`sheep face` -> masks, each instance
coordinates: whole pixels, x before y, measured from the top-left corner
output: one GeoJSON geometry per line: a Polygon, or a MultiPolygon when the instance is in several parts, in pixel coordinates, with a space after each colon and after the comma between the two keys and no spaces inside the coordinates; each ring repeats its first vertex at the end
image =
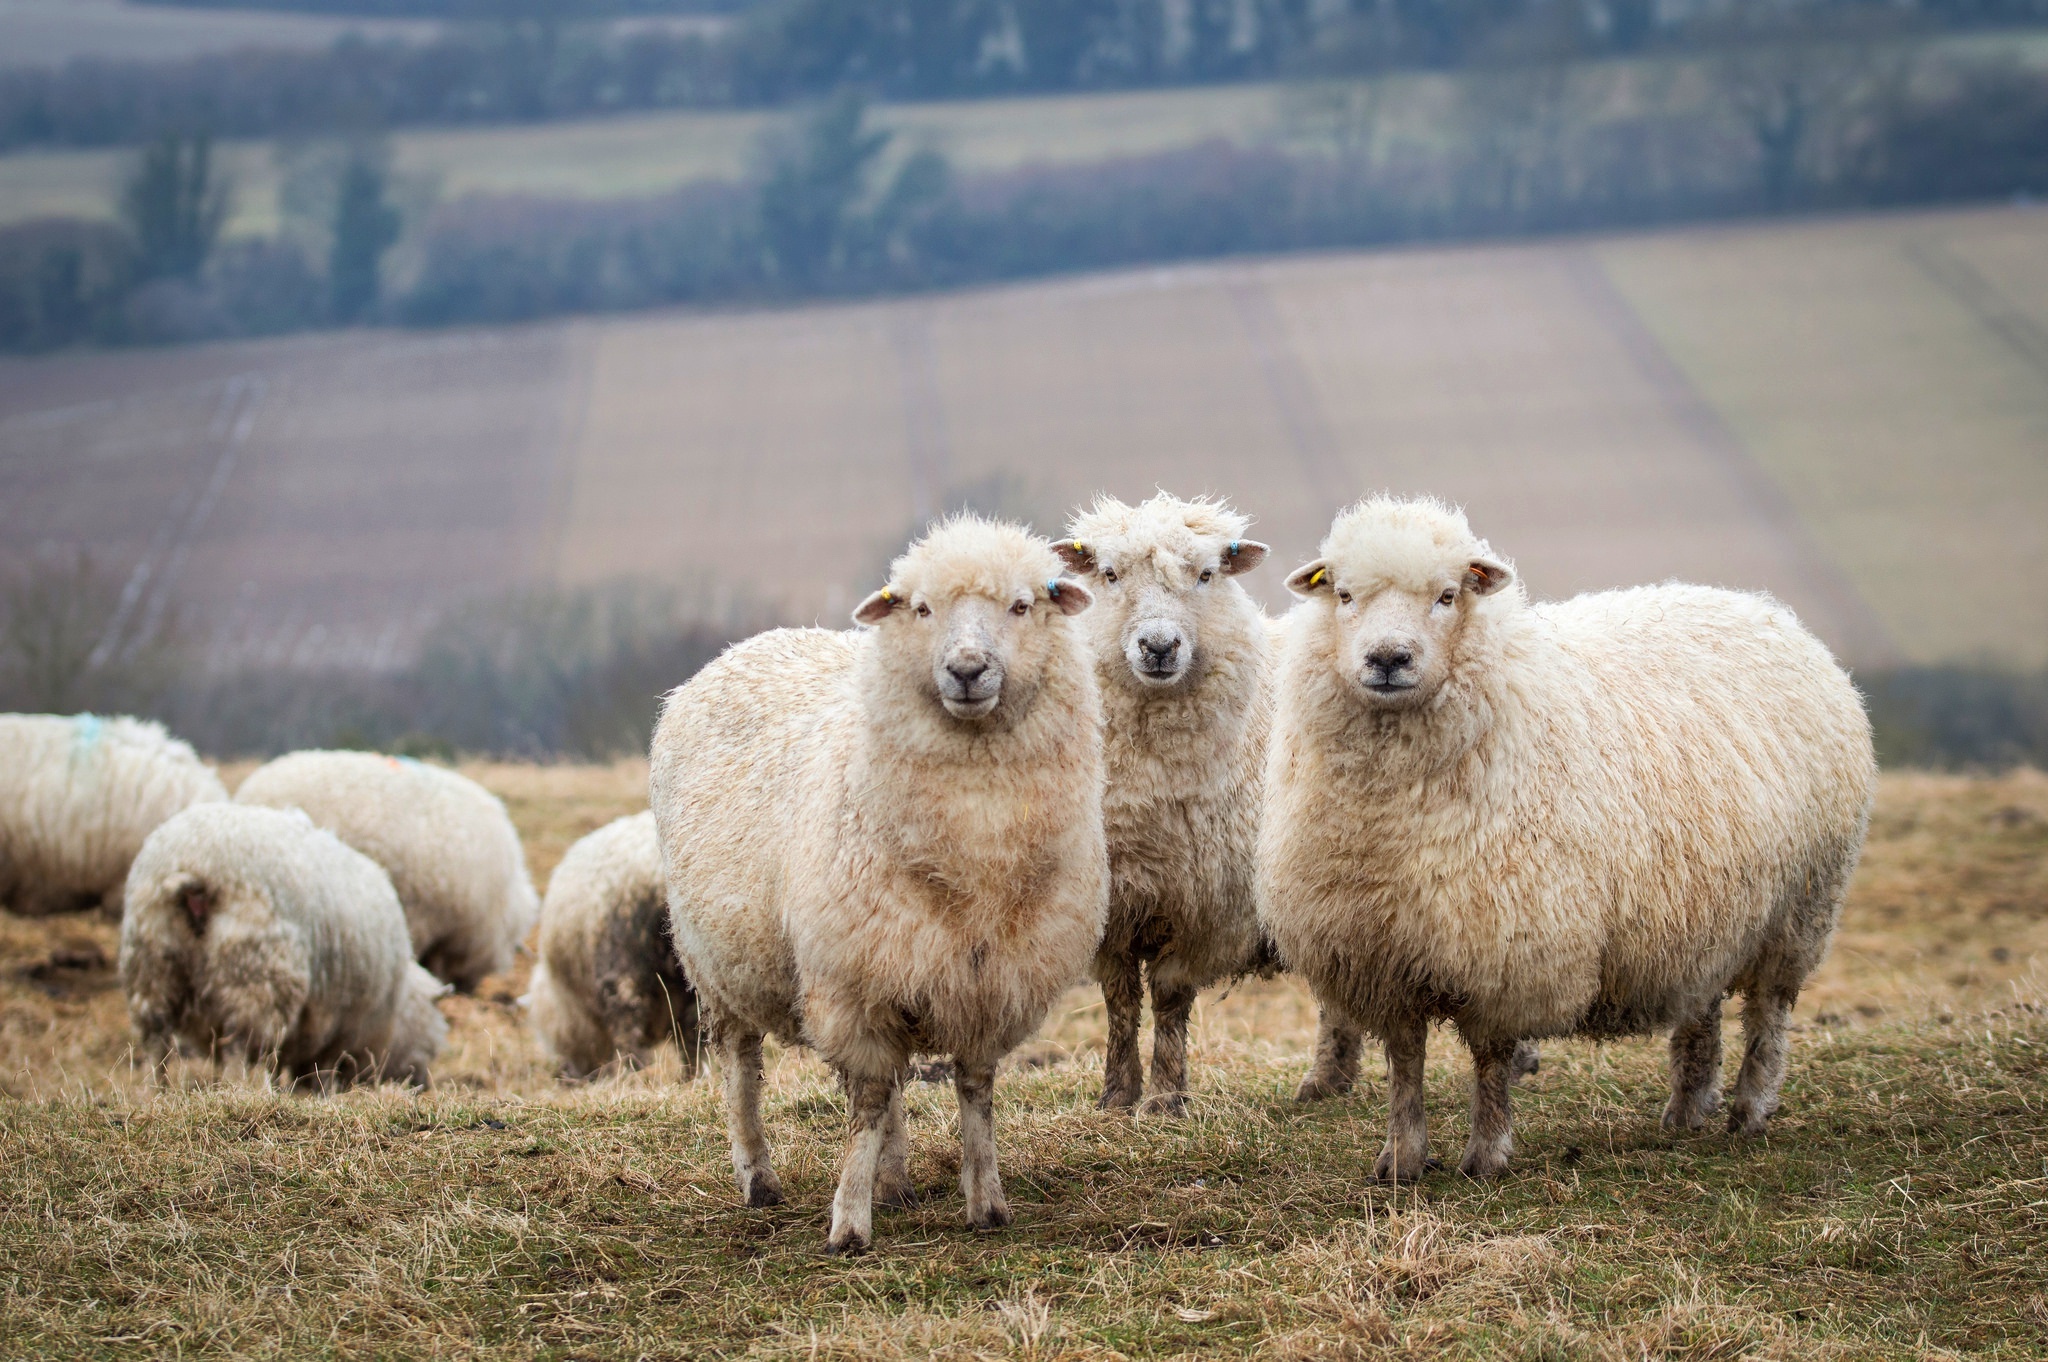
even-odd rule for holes
{"type": "Polygon", "coordinates": [[[870,596],[853,614],[857,622],[875,626],[886,669],[892,675],[921,677],[922,692],[956,722],[979,725],[996,724],[1026,708],[1064,633],[1064,619],[1088,608],[1094,598],[1083,584],[1060,576],[1060,563],[1043,541],[1016,526],[964,516],[942,523],[892,565],[891,584],[870,596]]]}
{"type": "Polygon", "coordinates": [[[1205,669],[1204,637],[1219,616],[1235,615],[1244,605],[1241,589],[1228,579],[1257,566],[1269,552],[1266,545],[1242,537],[1248,518],[1207,500],[1186,502],[1162,493],[1134,508],[1106,496],[1071,524],[1068,538],[1054,547],[1068,568],[1097,586],[1101,606],[1089,622],[1098,657],[1120,656],[1126,665],[1116,673],[1140,691],[1170,691],[1195,686],[1205,669]]]}
{"type": "Polygon", "coordinates": [[[1515,581],[1513,570],[1468,530],[1463,514],[1434,502],[1375,498],[1340,515],[1323,545],[1323,555],[1288,577],[1287,587],[1323,614],[1314,622],[1324,633],[1322,650],[1357,703],[1375,711],[1399,711],[1426,706],[1451,673],[1462,636],[1485,601],[1515,581]]]}

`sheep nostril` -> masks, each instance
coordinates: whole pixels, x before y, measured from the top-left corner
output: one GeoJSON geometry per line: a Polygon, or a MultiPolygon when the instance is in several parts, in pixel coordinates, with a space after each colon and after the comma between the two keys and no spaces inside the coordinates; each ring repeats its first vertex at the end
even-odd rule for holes
{"type": "Polygon", "coordinates": [[[1413,650],[1406,647],[1395,646],[1376,648],[1367,655],[1367,662],[1375,668],[1384,671],[1390,671],[1409,666],[1414,660],[1413,650]]]}
{"type": "Polygon", "coordinates": [[[972,662],[970,663],[948,663],[947,672],[963,685],[970,685],[988,670],[986,663],[972,662]]]}

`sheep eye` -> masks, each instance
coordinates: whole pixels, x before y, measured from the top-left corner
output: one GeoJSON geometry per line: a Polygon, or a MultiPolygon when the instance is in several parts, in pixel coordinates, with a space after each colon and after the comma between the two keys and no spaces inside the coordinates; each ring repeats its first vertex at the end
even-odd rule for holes
{"type": "Polygon", "coordinates": [[[1446,588],[1440,597],[1438,603],[1447,606],[1453,603],[1457,593],[1455,588],[1446,588]]]}
{"type": "Polygon", "coordinates": [[[1102,571],[1102,575],[1105,582],[1113,583],[1119,579],[1117,573],[1112,569],[1105,567],[1102,571]]]}
{"type": "Polygon", "coordinates": [[[918,603],[915,608],[916,615],[921,618],[928,617],[932,614],[931,609],[927,603],[918,603]]]}
{"type": "Polygon", "coordinates": [[[1211,581],[1213,576],[1213,569],[1204,569],[1199,575],[1199,581],[1202,583],[1207,583],[1211,581]]]}
{"type": "Polygon", "coordinates": [[[1337,592],[1337,597],[1340,602],[1348,605],[1352,600],[1352,596],[1350,592],[1343,590],[1337,592]]]}
{"type": "Polygon", "coordinates": [[[1021,616],[1028,614],[1030,609],[1030,602],[1025,600],[1017,600],[1010,608],[1010,614],[1021,616]]]}

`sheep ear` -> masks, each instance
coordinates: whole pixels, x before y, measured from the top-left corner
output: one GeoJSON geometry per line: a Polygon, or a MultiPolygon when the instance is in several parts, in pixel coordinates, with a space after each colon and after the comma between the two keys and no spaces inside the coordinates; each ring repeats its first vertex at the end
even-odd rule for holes
{"type": "Polygon", "coordinates": [[[1496,560],[1479,558],[1469,562],[1463,581],[1464,588],[1475,595],[1482,596],[1493,594],[1508,585],[1514,578],[1513,569],[1496,560]]]}
{"type": "Polygon", "coordinates": [[[1094,602],[1094,597],[1087,587],[1072,578],[1060,577],[1047,582],[1048,600],[1066,616],[1076,615],[1089,608],[1094,602]]]}
{"type": "Polygon", "coordinates": [[[1226,548],[1221,560],[1221,570],[1227,575],[1234,575],[1250,571],[1264,561],[1270,550],[1268,545],[1256,541],[1244,540],[1233,540],[1226,548]]]}
{"type": "Polygon", "coordinates": [[[1287,578],[1285,584],[1288,590],[1299,597],[1307,598],[1317,592],[1331,590],[1332,583],[1327,561],[1323,559],[1318,559],[1299,568],[1287,578]]]}
{"type": "Polygon", "coordinates": [[[901,596],[888,587],[874,592],[860,604],[853,613],[852,619],[861,624],[875,625],[887,618],[904,601],[901,596]]]}
{"type": "Polygon", "coordinates": [[[218,894],[198,876],[186,871],[174,877],[164,887],[164,896],[180,908],[196,934],[204,934],[217,905],[218,894]]]}
{"type": "Polygon", "coordinates": [[[1077,574],[1092,573],[1097,568],[1093,548],[1077,538],[1054,543],[1053,548],[1068,570],[1077,574]]]}

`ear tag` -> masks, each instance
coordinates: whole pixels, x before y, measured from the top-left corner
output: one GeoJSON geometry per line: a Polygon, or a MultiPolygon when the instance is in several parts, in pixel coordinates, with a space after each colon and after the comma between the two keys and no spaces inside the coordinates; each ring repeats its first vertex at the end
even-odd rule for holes
{"type": "Polygon", "coordinates": [[[1314,587],[1321,583],[1326,573],[1326,569],[1319,568],[1317,572],[1309,579],[1308,586],[1314,587]]]}
{"type": "Polygon", "coordinates": [[[889,604],[893,605],[896,599],[891,591],[885,588],[879,594],[883,602],[889,604]]]}
{"type": "Polygon", "coordinates": [[[1077,539],[1072,542],[1072,549],[1077,553],[1086,553],[1086,548],[1084,542],[1077,539]]]}
{"type": "Polygon", "coordinates": [[[1228,552],[1229,556],[1234,557],[1238,555],[1240,546],[1240,541],[1231,541],[1228,547],[1228,552]]]}
{"type": "Polygon", "coordinates": [[[1046,587],[1049,597],[1056,601],[1060,598],[1061,589],[1058,578],[1047,580],[1046,587]]]}

